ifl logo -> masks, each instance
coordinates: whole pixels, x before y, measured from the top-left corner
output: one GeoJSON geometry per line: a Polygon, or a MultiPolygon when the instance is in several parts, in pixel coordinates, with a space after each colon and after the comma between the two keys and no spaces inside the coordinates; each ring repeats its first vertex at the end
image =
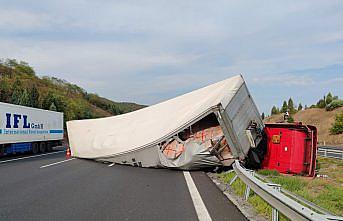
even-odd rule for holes
{"type": "Polygon", "coordinates": [[[22,127],[20,128],[28,129],[32,128],[33,129],[43,129],[43,124],[38,124],[30,123],[29,124],[27,115],[13,114],[13,115],[10,113],[6,113],[6,128],[19,128],[20,125],[22,127]]]}

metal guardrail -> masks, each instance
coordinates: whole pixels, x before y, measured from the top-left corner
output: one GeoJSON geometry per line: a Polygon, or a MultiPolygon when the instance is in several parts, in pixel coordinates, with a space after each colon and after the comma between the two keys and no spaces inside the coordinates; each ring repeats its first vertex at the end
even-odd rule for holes
{"type": "Polygon", "coordinates": [[[334,149],[329,147],[319,147],[318,150],[318,155],[325,157],[338,159],[343,160],[343,148],[342,150],[338,149],[334,149]]]}
{"type": "Polygon", "coordinates": [[[320,221],[339,220],[343,221],[343,217],[333,216],[322,211],[320,213],[309,208],[296,201],[285,194],[280,185],[272,183],[266,183],[259,179],[255,175],[255,171],[245,169],[240,165],[239,161],[236,160],[233,166],[236,176],[230,181],[229,185],[231,185],[237,177],[241,179],[246,185],[245,195],[245,199],[248,200],[250,190],[252,190],[259,196],[269,204],[273,207],[272,214],[272,220],[277,221],[279,218],[279,212],[280,212],[291,220],[295,220],[299,221],[306,220],[320,221]]]}

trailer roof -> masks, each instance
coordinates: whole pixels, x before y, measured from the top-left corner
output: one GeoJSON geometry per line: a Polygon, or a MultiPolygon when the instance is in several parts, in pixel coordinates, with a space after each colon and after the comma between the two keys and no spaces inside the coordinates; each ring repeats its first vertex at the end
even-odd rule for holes
{"type": "Polygon", "coordinates": [[[132,151],[133,150],[148,146],[159,141],[164,137],[172,135],[190,122],[208,113],[213,108],[221,104],[225,107],[230,101],[244,83],[242,75],[238,75],[233,77],[194,91],[163,102],[136,111],[121,115],[110,117],[97,119],[69,121],[67,124],[70,146],[74,156],[86,158],[94,158],[113,155],[132,151]]]}

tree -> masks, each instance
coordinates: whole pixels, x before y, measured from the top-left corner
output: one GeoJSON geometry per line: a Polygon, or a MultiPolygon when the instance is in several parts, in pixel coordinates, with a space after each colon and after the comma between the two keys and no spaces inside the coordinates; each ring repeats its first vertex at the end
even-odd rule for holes
{"type": "Polygon", "coordinates": [[[24,89],[20,97],[19,102],[18,104],[24,106],[28,106],[28,107],[32,106],[30,101],[30,97],[29,94],[26,89],[24,89]]]}
{"type": "Polygon", "coordinates": [[[57,111],[57,109],[54,103],[55,102],[52,102],[49,108],[50,111],[57,111]]]}
{"type": "Polygon", "coordinates": [[[261,116],[262,120],[266,119],[265,118],[265,116],[264,111],[261,116]]]}
{"type": "Polygon", "coordinates": [[[307,110],[308,108],[308,106],[306,104],[304,109],[307,110]]]}
{"type": "Polygon", "coordinates": [[[11,97],[10,94],[10,89],[8,83],[3,79],[1,79],[0,82],[0,101],[3,102],[9,102],[11,97]]]}
{"type": "Polygon", "coordinates": [[[277,107],[275,106],[273,106],[271,111],[271,115],[274,115],[279,114],[279,111],[277,107]]]}
{"type": "Polygon", "coordinates": [[[329,92],[326,97],[326,105],[330,104],[333,100],[333,94],[332,96],[331,92],[329,92]]]}
{"type": "Polygon", "coordinates": [[[288,108],[287,102],[285,101],[284,101],[280,112],[283,113],[287,112],[288,108]]]}
{"type": "Polygon", "coordinates": [[[48,110],[49,110],[52,103],[56,106],[57,111],[62,112],[63,112],[67,109],[67,105],[66,103],[61,96],[56,94],[52,91],[49,91],[48,93],[43,100],[42,104],[42,108],[48,110]]]}
{"type": "Polygon", "coordinates": [[[18,63],[19,62],[15,59],[7,59],[5,63],[4,64],[9,67],[13,69],[16,72],[22,74],[35,75],[35,73],[33,69],[27,62],[21,61],[18,63]]]}
{"type": "Polygon", "coordinates": [[[36,108],[40,107],[39,102],[39,92],[36,86],[34,84],[31,88],[29,93],[30,97],[31,106],[36,108]]]}
{"type": "Polygon", "coordinates": [[[90,109],[89,108],[85,108],[83,115],[83,118],[86,119],[90,119],[94,118],[94,117],[90,109]]]}
{"type": "Polygon", "coordinates": [[[302,104],[300,102],[298,106],[298,111],[301,111],[303,108],[302,104]]]}
{"type": "MultiPolygon", "coordinates": [[[[317,103],[316,107],[321,108],[325,108],[326,106],[325,99],[321,99],[317,102],[317,103]]],[[[325,96],[323,97],[325,98],[325,96]]]]}
{"type": "Polygon", "coordinates": [[[343,132],[343,112],[342,112],[338,114],[337,114],[335,118],[335,122],[334,123],[330,129],[330,132],[333,134],[342,134],[343,132]]]}
{"type": "Polygon", "coordinates": [[[338,100],[333,100],[331,103],[326,106],[326,110],[329,111],[331,111],[337,108],[342,107],[343,107],[343,100],[337,99],[338,100]]]}
{"type": "Polygon", "coordinates": [[[289,98],[287,107],[288,107],[289,112],[293,114],[294,113],[296,112],[294,105],[294,103],[292,99],[293,98],[289,98]]]}
{"type": "Polygon", "coordinates": [[[23,92],[22,85],[19,79],[17,77],[14,83],[12,89],[13,87],[12,92],[13,90],[12,95],[10,101],[10,103],[15,104],[20,104],[20,100],[23,92]]]}
{"type": "Polygon", "coordinates": [[[289,116],[287,120],[288,123],[294,123],[294,118],[291,116],[289,116]]]}
{"type": "Polygon", "coordinates": [[[54,103],[54,96],[53,92],[49,91],[45,97],[44,98],[42,102],[42,108],[48,110],[49,110],[52,103],[54,103]]]}
{"type": "Polygon", "coordinates": [[[18,65],[18,63],[16,59],[6,59],[6,61],[4,63],[6,66],[14,68],[14,67],[18,65]]]}

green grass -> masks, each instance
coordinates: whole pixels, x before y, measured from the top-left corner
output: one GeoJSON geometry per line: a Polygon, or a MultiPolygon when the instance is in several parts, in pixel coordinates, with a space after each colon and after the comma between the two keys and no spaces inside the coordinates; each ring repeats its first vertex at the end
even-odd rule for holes
{"type": "MultiPolygon", "coordinates": [[[[323,158],[318,158],[318,164],[319,174],[327,175],[329,178],[314,178],[314,179],[298,176],[283,175],[274,170],[261,170],[257,172],[266,177],[273,182],[281,185],[285,189],[290,191],[314,203],[319,206],[328,210],[337,215],[342,216],[343,214],[343,162],[339,160],[323,158]]],[[[256,210],[260,214],[266,217],[271,217],[271,212],[272,208],[261,198],[251,191],[248,201],[256,210]]],[[[236,194],[242,197],[244,196],[245,188],[245,184],[239,179],[236,180],[231,187],[236,194]]],[[[235,174],[233,173],[223,173],[218,175],[222,181],[227,183],[232,179],[235,174]]],[[[285,216],[280,216],[280,220],[288,220],[285,216]]]]}
{"type": "MultiPolygon", "coordinates": [[[[260,197],[257,195],[252,191],[250,191],[250,195],[249,196],[248,201],[255,209],[257,213],[270,219],[271,219],[272,209],[272,207],[265,201],[260,197]]],[[[235,193],[239,196],[243,198],[244,196],[246,186],[241,180],[237,178],[235,182],[231,185],[231,187],[235,193]]],[[[219,174],[219,179],[226,183],[230,182],[230,180],[234,177],[235,173],[221,173],[223,174],[219,174]]],[[[280,219],[281,220],[289,220],[281,214],[280,219]]],[[[268,173],[273,171],[269,171],[265,173],[268,173]]]]}

